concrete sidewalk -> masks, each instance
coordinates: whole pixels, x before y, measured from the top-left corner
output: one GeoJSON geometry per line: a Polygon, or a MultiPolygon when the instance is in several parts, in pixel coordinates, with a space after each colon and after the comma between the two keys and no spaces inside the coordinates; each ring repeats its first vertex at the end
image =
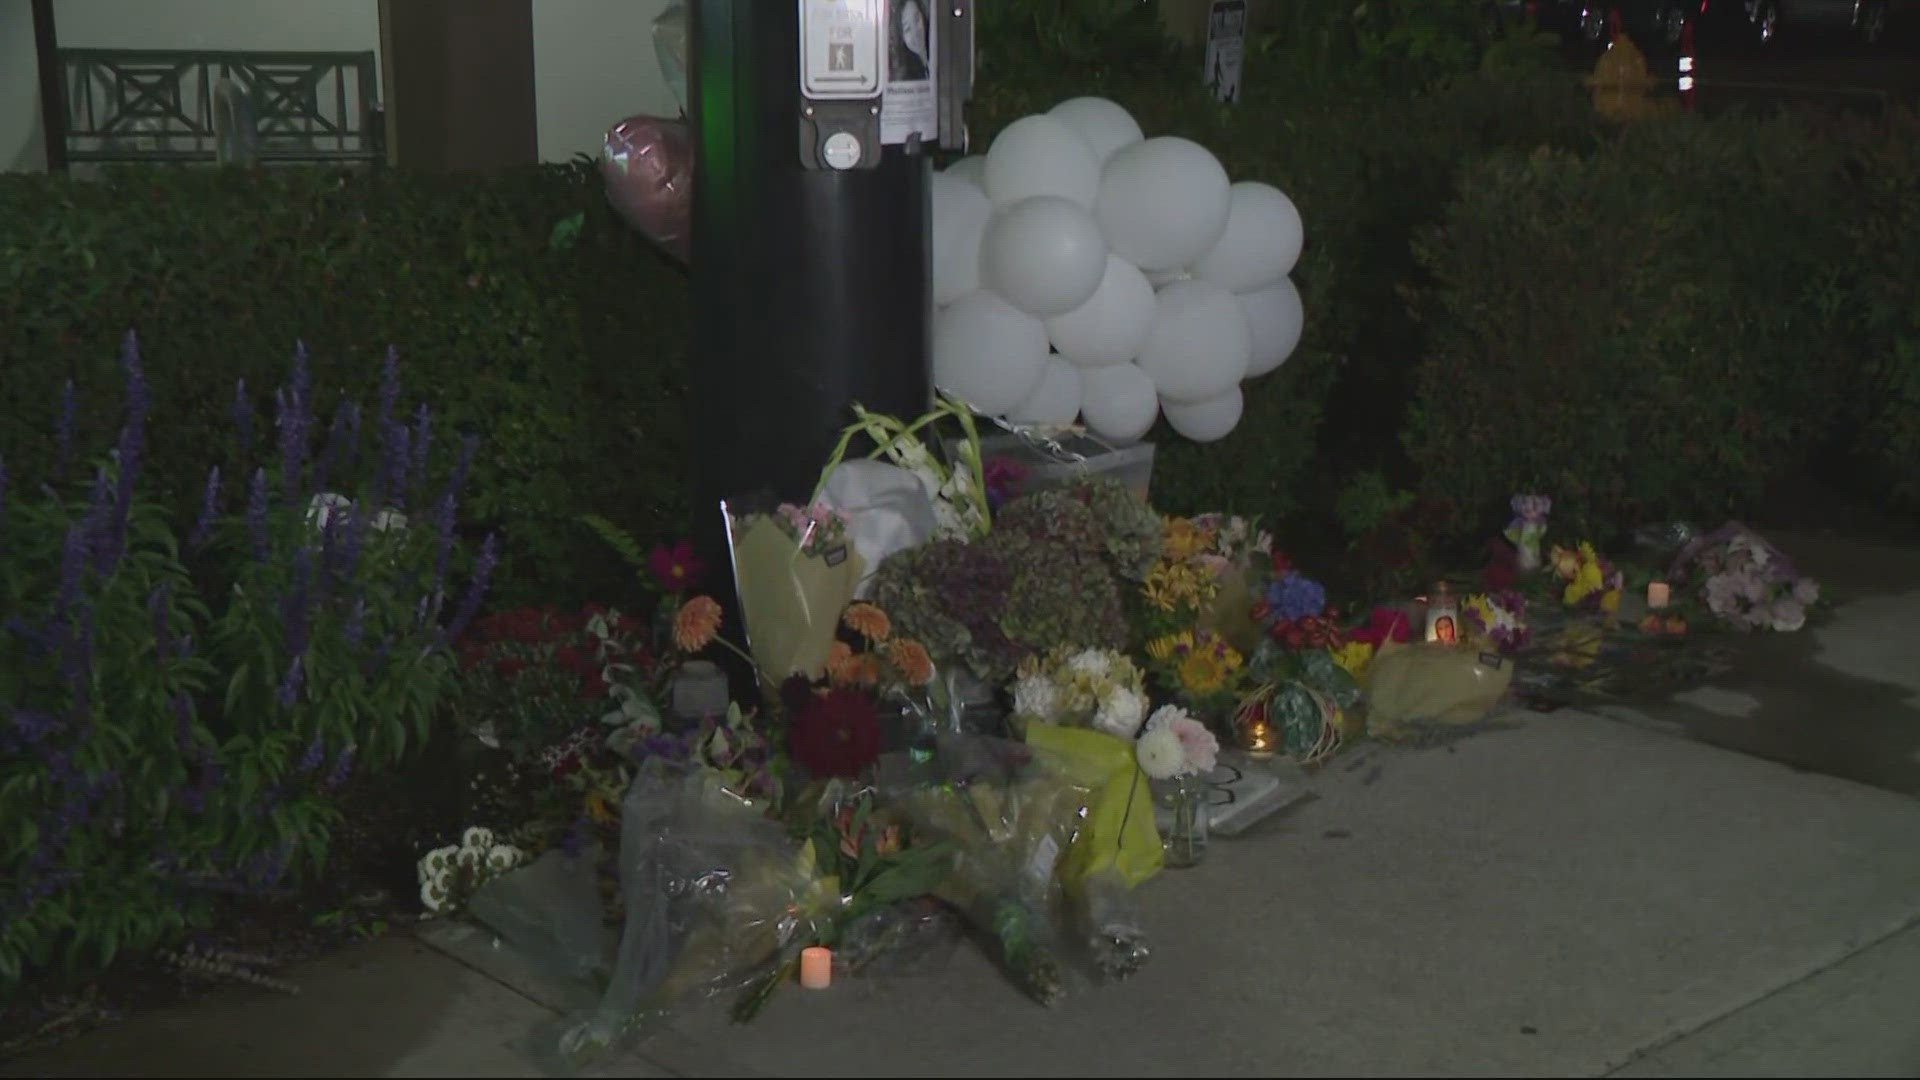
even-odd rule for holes
{"type": "MultiPolygon", "coordinates": [[[[934,976],[782,992],[753,1027],[730,1027],[718,1010],[699,1010],[601,1071],[608,1075],[1599,1075],[1916,1075],[1920,1061],[1920,801],[1750,758],[1650,729],[1565,711],[1438,750],[1364,749],[1315,779],[1318,800],[1217,847],[1202,868],[1162,874],[1141,895],[1156,955],[1134,981],[1081,993],[1051,1012],[1028,1003],[971,947],[934,976]]],[[[296,972],[303,997],[226,992],[173,1015],[141,1018],[4,1069],[7,1075],[535,1075],[514,1044],[553,1013],[534,1002],[552,991],[510,975],[513,966],[483,948],[481,963],[523,983],[519,991],[404,936],[296,972]]]]}

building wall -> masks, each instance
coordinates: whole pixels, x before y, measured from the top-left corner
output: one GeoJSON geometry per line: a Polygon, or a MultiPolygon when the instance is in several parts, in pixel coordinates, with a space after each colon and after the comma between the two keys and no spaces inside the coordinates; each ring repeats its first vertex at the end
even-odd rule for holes
{"type": "MultiPolygon", "coordinates": [[[[564,161],[577,152],[597,153],[604,130],[623,117],[640,112],[674,115],[679,108],[655,60],[650,24],[670,0],[533,0],[539,148],[543,160],[564,161]]],[[[56,26],[62,47],[113,48],[355,51],[380,49],[379,0],[54,0],[56,26]]],[[[0,0],[0,169],[39,170],[44,166],[30,0],[0,0]]]]}

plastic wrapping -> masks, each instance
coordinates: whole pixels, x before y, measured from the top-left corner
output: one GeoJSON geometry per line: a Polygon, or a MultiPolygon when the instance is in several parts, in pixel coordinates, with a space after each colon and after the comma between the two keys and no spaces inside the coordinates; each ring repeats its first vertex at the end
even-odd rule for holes
{"type": "Polygon", "coordinates": [[[1154,823],[1152,796],[1145,775],[1138,767],[1133,742],[1096,730],[1034,723],[1027,728],[1027,742],[1048,770],[1087,787],[1093,793],[1085,823],[1061,863],[1059,875],[1062,886],[1071,896],[1080,894],[1087,883],[1097,877],[1110,877],[1128,889],[1150,878],[1162,868],[1162,845],[1154,823]]]}
{"type": "Polygon", "coordinates": [[[599,1007],[584,1015],[567,1018],[557,1033],[537,1038],[536,1051],[550,1065],[566,1072],[583,1068],[676,1006],[741,990],[765,979],[833,918],[841,901],[834,881],[819,874],[811,845],[798,844],[759,807],[727,791],[709,771],[680,774],[657,768],[637,776],[624,801],[621,864],[627,924],[599,1007]]]}
{"type": "Polygon", "coordinates": [[[902,977],[922,975],[938,969],[951,959],[964,933],[964,924],[957,911],[932,897],[921,897],[870,909],[841,927],[836,935],[833,955],[835,976],[902,977]]]}
{"type": "Polygon", "coordinates": [[[555,978],[566,982],[596,984],[606,979],[615,938],[607,923],[599,882],[600,849],[596,847],[571,855],[559,849],[548,850],[528,866],[488,881],[475,891],[468,905],[469,915],[495,932],[505,942],[555,978]]]}
{"type": "Polygon", "coordinates": [[[1059,862],[1081,831],[1092,800],[1092,789],[1042,768],[1024,746],[993,738],[942,739],[938,753],[931,761],[893,758],[883,760],[880,785],[887,802],[902,808],[920,831],[949,840],[955,847],[952,872],[936,895],[954,905],[985,935],[1003,970],[1016,985],[1042,1005],[1056,1005],[1068,994],[1066,903],[1057,875],[1059,862]]]}
{"type": "Polygon", "coordinates": [[[1513,678],[1514,663],[1506,658],[1469,648],[1433,643],[1406,645],[1384,644],[1367,669],[1368,733],[1388,739],[1417,733],[1424,725],[1471,725],[1483,720],[1505,694],[1513,678]]]}
{"type": "Polygon", "coordinates": [[[1150,957],[1148,938],[1130,885],[1115,872],[1102,872],[1083,881],[1074,909],[1076,930],[1089,962],[1105,978],[1118,981],[1137,973],[1150,957]]]}
{"type": "Polygon", "coordinates": [[[791,506],[767,507],[744,503],[721,505],[726,522],[733,572],[750,651],[762,677],[773,689],[794,673],[816,680],[823,674],[841,615],[864,577],[863,561],[848,537],[845,516],[821,503],[805,509],[791,506]]]}

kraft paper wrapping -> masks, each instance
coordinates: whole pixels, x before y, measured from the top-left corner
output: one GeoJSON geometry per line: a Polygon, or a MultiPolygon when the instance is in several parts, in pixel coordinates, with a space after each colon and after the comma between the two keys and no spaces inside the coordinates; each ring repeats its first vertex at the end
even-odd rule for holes
{"type": "Polygon", "coordinates": [[[793,673],[815,678],[822,675],[839,616],[851,600],[862,577],[862,560],[849,544],[815,554],[803,554],[797,541],[776,519],[762,515],[749,518],[736,528],[733,543],[734,571],[750,650],[763,678],[775,687],[793,673]]]}

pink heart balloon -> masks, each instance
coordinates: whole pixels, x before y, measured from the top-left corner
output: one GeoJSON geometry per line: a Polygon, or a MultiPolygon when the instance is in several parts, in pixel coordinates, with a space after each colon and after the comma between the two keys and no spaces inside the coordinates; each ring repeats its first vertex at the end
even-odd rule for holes
{"type": "Polygon", "coordinates": [[[693,151],[690,135],[685,122],[638,114],[621,121],[607,131],[599,164],[609,201],[624,220],[684,263],[690,260],[693,151]]]}

